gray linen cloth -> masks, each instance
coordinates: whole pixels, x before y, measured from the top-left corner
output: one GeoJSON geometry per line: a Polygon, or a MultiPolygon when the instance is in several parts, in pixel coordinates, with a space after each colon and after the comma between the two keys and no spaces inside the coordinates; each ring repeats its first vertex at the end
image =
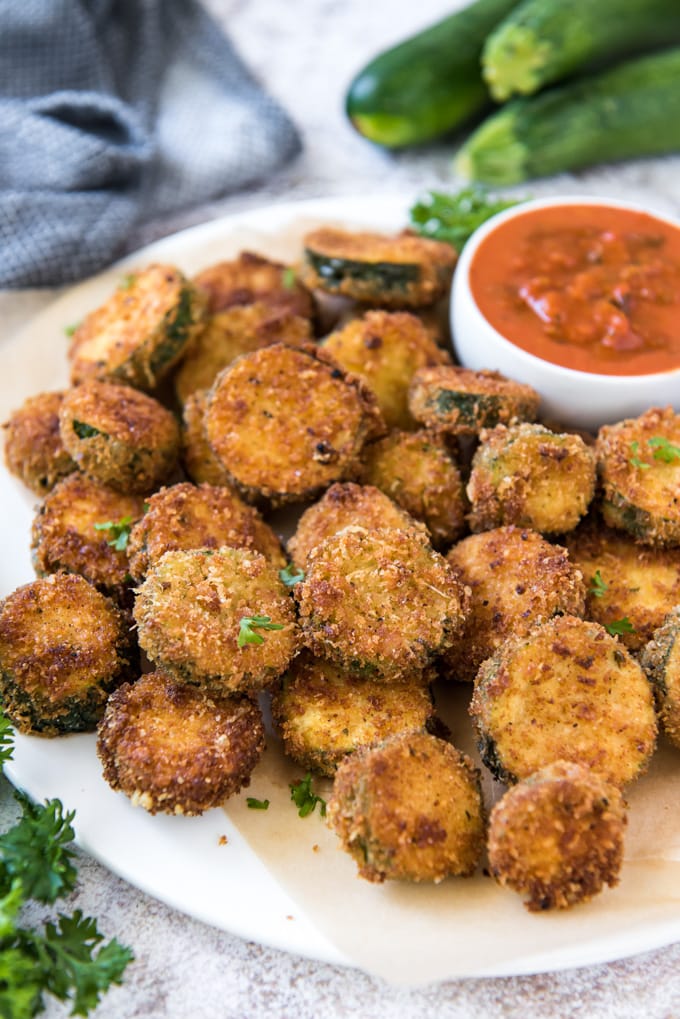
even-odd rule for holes
{"type": "Polygon", "coordinates": [[[271,174],[301,149],[294,126],[275,102],[257,85],[220,29],[196,0],[0,0],[0,287],[58,285],[89,275],[124,253],[129,228],[172,211],[210,200],[271,174]]]}

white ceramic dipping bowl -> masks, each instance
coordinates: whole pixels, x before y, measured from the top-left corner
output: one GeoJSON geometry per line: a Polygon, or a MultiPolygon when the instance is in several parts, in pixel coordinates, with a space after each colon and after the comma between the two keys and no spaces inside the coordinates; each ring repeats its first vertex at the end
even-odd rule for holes
{"type": "Polygon", "coordinates": [[[472,294],[470,284],[470,268],[481,242],[507,220],[540,208],[568,205],[594,205],[642,212],[680,228],[680,223],[634,203],[593,197],[565,196],[529,201],[495,215],[477,230],[465,246],[454,274],[451,305],[451,324],[455,351],[461,364],[472,369],[495,369],[512,379],[530,384],[541,394],[540,415],[545,418],[558,421],[568,426],[594,431],[604,424],[639,415],[652,406],[672,406],[680,412],[680,367],[660,373],[633,376],[595,374],[563,367],[526,352],[508,340],[483,316],[472,294]]]}

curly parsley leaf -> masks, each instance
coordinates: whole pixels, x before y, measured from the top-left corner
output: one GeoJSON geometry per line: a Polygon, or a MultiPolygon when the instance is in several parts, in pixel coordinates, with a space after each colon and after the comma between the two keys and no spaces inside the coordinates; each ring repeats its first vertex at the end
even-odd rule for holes
{"type": "Polygon", "coordinates": [[[449,243],[459,252],[474,231],[493,215],[520,203],[522,199],[492,199],[484,188],[477,186],[470,186],[452,194],[435,191],[429,191],[410,208],[410,222],[415,231],[424,236],[449,243]]]}
{"type": "Polygon", "coordinates": [[[595,597],[600,598],[604,596],[608,589],[608,584],[603,580],[599,568],[592,577],[591,580],[591,584],[587,592],[595,597]]]}
{"type": "Polygon", "coordinates": [[[242,648],[247,644],[253,644],[260,645],[264,643],[264,637],[254,630],[259,629],[268,631],[285,629],[282,624],[274,623],[268,615],[256,615],[248,617],[242,617],[239,622],[239,632],[237,640],[238,647],[242,648]]]}
{"type": "Polygon", "coordinates": [[[247,807],[251,809],[258,810],[267,810],[270,804],[269,799],[260,800],[254,797],[247,797],[246,799],[247,807]]]}
{"type": "Polygon", "coordinates": [[[627,616],[603,625],[609,634],[614,636],[626,633],[635,633],[635,628],[627,616]]]}
{"type": "Polygon", "coordinates": [[[665,436],[655,436],[647,440],[647,445],[653,449],[653,459],[669,464],[680,461],[680,446],[673,444],[665,436]]]}
{"type": "Polygon", "coordinates": [[[291,799],[298,808],[298,813],[300,817],[305,817],[314,811],[318,803],[319,811],[322,817],[326,815],[326,802],[324,799],[313,792],[311,783],[313,779],[309,771],[305,777],[297,782],[290,783],[291,799]]]}
{"type": "Polygon", "coordinates": [[[22,807],[22,815],[18,822],[0,837],[0,887],[5,895],[16,879],[20,879],[25,899],[32,898],[45,903],[50,903],[74,889],[76,878],[76,870],[72,862],[74,853],[70,846],[74,837],[72,822],[75,815],[73,811],[67,813],[58,799],[46,801],[44,805],[33,803],[24,794],[16,792],[15,797],[22,807]]]}
{"type": "Polygon", "coordinates": [[[127,548],[132,525],[132,516],[126,516],[117,522],[111,521],[93,524],[95,531],[109,531],[111,536],[106,543],[117,551],[125,551],[127,548]]]}
{"type": "Polygon", "coordinates": [[[296,567],[293,563],[289,563],[285,568],[279,570],[279,577],[286,586],[292,587],[299,582],[303,581],[305,577],[305,571],[296,567]]]}

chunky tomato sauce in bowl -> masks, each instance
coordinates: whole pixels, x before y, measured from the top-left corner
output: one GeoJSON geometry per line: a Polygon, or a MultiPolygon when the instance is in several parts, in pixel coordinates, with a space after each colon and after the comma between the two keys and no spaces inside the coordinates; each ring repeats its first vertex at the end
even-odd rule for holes
{"type": "Polygon", "coordinates": [[[543,395],[542,413],[570,425],[596,430],[601,424],[640,414],[650,406],[671,404],[680,411],[680,224],[629,203],[594,198],[566,197],[527,202],[497,215],[476,232],[465,247],[455,273],[452,298],[452,325],[455,349],[462,364],[473,369],[494,368],[515,379],[532,385],[543,395]]]}

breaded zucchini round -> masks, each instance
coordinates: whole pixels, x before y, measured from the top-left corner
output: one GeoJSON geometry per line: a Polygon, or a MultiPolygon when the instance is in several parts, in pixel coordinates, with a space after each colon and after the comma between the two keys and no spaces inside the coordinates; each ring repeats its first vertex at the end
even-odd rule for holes
{"type": "Polygon", "coordinates": [[[408,408],[408,390],[412,377],[418,369],[428,365],[440,365],[449,361],[449,355],[437,346],[420,320],[414,315],[404,312],[375,311],[367,311],[362,317],[355,319],[325,339],[322,346],[345,370],[359,376],[376,395],[381,412],[388,427],[411,430],[417,426],[408,408]]]}
{"type": "Polygon", "coordinates": [[[151,813],[197,815],[219,805],[249,783],[251,774],[264,749],[265,739],[261,713],[256,703],[247,698],[225,695],[209,695],[198,688],[179,683],[167,674],[157,671],[142,676],[136,683],[122,685],[110,698],[98,730],[97,753],[103,765],[104,778],[113,789],[125,793],[131,800],[151,813]]]}
{"type": "Polygon", "coordinates": [[[14,412],[3,426],[6,430],[4,455],[7,468],[35,493],[41,497],[51,490],[58,481],[76,469],[76,464],[64,447],[59,430],[59,414],[64,394],[60,391],[42,393],[29,398],[14,412]]]}
{"type": "Polygon", "coordinates": [[[258,551],[278,568],[285,566],[286,560],[280,541],[254,508],[245,504],[231,488],[205,485],[198,487],[186,482],[162,489],[148,498],[147,510],[131,532],[128,550],[130,571],[135,579],[142,580],[164,553],[170,550],[205,548],[213,550],[225,545],[258,551]]]}
{"type": "Polygon", "coordinates": [[[275,504],[310,498],[333,482],[347,478],[355,468],[358,456],[365,440],[384,428],[374,396],[358,379],[347,375],[329,358],[314,348],[297,349],[275,344],[241,357],[221,373],[209,395],[205,418],[206,433],[214,452],[248,500],[266,499],[275,504]]]}
{"type": "Polygon", "coordinates": [[[208,391],[197,391],[189,396],[183,407],[182,450],[182,461],[186,473],[195,484],[205,483],[217,486],[228,486],[232,484],[231,477],[216,456],[208,441],[204,425],[208,391]]]}
{"type": "Polygon", "coordinates": [[[416,532],[387,528],[370,531],[360,527],[348,527],[314,548],[308,556],[306,578],[295,588],[306,645],[315,653],[350,671],[386,681],[398,680],[428,666],[434,658],[449,646],[462,625],[466,609],[467,593],[444,558],[428,546],[416,532]]]}
{"type": "Polygon", "coordinates": [[[0,604],[0,691],[4,711],[21,732],[55,736],[67,732],[92,730],[103,713],[108,694],[128,677],[135,663],[136,653],[125,618],[111,601],[78,575],[58,573],[19,587],[0,604]]]}
{"type": "Polygon", "coordinates": [[[627,819],[624,800],[618,788],[580,764],[560,760],[548,765],[507,791],[491,812],[488,837],[489,869],[498,883],[528,897],[525,903],[529,911],[565,908],[590,900],[606,886],[617,885],[623,857],[623,840],[627,819]]]}
{"type": "Polygon", "coordinates": [[[289,311],[294,315],[310,319],[314,317],[315,311],[313,299],[296,274],[295,269],[252,252],[244,251],[235,259],[214,264],[201,271],[194,279],[194,284],[206,295],[209,314],[213,315],[229,308],[261,302],[289,311]]]}
{"type": "Polygon", "coordinates": [[[601,511],[606,523],[615,528],[626,531],[639,541],[646,544],[670,546],[680,545],[680,416],[668,407],[651,409],[639,417],[601,428],[596,443],[597,460],[602,489],[601,511]]]}
{"type": "Polygon", "coordinates": [[[116,291],[102,306],[90,313],[74,332],[70,350],[72,383],[76,384],[92,378],[117,380],[140,389],[152,390],[176,363],[202,328],[205,309],[205,298],[175,267],[164,265],[151,265],[126,277],[116,291]]]}
{"type": "Polygon", "coordinates": [[[570,561],[566,550],[547,541],[535,531],[508,526],[468,537],[448,551],[447,560],[458,572],[461,580],[471,591],[469,612],[461,634],[443,658],[443,671],[447,678],[472,682],[481,663],[495,652],[508,637],[526,635],[535,624],[559,614],[583,615],[585,601],[585,587],[581,573],[570,561]]]}
{"type": "Polygon", "coordinates": [[[97,480],[120,491],[148,493],[167,478],[176,467],[179,453],[180,437],[179,425],[173,415],[154,398],[130,387],[91,379],[65,394],[60,413],[60,431],[64,445],[80,469],[97,480]]]}
{"type": "Polygon", "coordinates": [[[618,641],[597,624],[568,615],[556,617],[535,627],[527,636],[507,640],[492,657],[483,662],[476,678],[470,710],[477,730],[482,758],[496,778],[512,784],[558,758],[583,764],[621,787],[644,772],[655,747],[656,723],[651,686],[640,666],[618,641]]]}
{"type": "Polygon", "coordinates": [[[140,645],[151,661],[181,681],[204,687],[210,692],[258,692],[282,675],[298,648],[298,632],[293,601],[279,577],[277,569],[259,553],[249,550],[224,547],[214,551],[206,549],[167,551],[153,567],[138,591],[134,611],[140,645]]]}
{"type": "Polygon", "coordinates": [[[422,533],[424,541],[428,540],[426,529],[415,521],[380,490],[370,485],[361,486],[351,482],[333,484],[324,494],[320,500],[308,508],[300,517],[295,532],[287,544],[287,550],[294,564],[304,571],[310,551],[325,539],[352,525],[363,527],[368,530],[384,527],[393,527],[404,530],[412,528],[422,533]]]}
{"type": "Polygon", "coordinates": [[[131,581],[128,542],[131,528],[144,512],[144,498],[133,494],[125,495],[86,477],[79,472],[74,472],[56,485],[37,512],[32,529],[32,554],[35,570],[40,575],[63,571],[80,574],[96,587],[119,602],[123,601],[131,581]]]}
{"type": "Polygon", "coordinates": [[[522,424],[508,427],[501,425],[482,432],[480,445],[474,454],[467,492],[472,508],[468,518],[471,529],[476,532],[511,524],[531,528],[544,534],[561,534],[573,529],[586,512],[595,492],[596,474],[594,453],[577,434],[555,434],[539,424],[522,424]]]}
{"type": "Polygon", "coordinates": [[[443,740],[424,732],[394,736],[377,747],[360,750],[344,759],[339,765],[327,809],[328,822],[357,863],[360,876],[375,883],[390,879],[438,882],[449,876],[470,876],[477,867],[484,846],[485,818],[478,772],[468,757],[443,740]]]}
{"type": "Polygon", "coordinates": [[[239,356],[276,342],[282,342],[294,347],[313,340],[310,320],[293,314],[290,310],[260,301],[249,305],[238,305],[216,314],[207,320],[205,328],[192,344],[177,372],[174,382],[178,399],[183,404],[195,390],[210,388],[219,372],[239,356]]]}
{"type": "Polygon", "coordinates": [[[301,281],[311,289],[316,289],[386,308],[417,308],[431,304],[448,292],[457,256],[451,245],[406,233],[391,236],[368,232],[353,232],[331,227],[322,227],[307,234],[304,239],[304,259],[300,272],[301,281]]]}
{"type": "Polygon", "coordinates": [[[355,675],[328,662],[304,652],[292,663],[272,701],[273,717],[288,756],[304,767],[331,777],[343,757],[363,747],[376,744],[391,736],[406,732],[424,731],[435,718],[434,706],[427,682],[435,676],[418,672],[401,683],[381,684],[360,675],[355,675]]]}
{"type": "Polygon", "coordinates": [[[676,606],[668,615],[661,626],[655,631],[652,638],[642,651],[640,662],[653,685],[658,714],[664,732],[674,746],[680,747],[680,606],[676,606]]]}
{"type": "Polygon", "coordinates": [[[595,518],[589,517],[574,531],[564,538],[571,559],[583,574],[587,593],[585,617],[594,620],[617,634],[629,650],[637,651],[641,649],[674,606],[680,603],[680,549],[667,549],[642,546],[627,534],[607,527],[595,518]]]}
{"type": "Polygon", "coordinates": [[[530,386],[510,379],[496,371],[482,370],[476,371],[453,365],[426,367],[416,372],[411,383],[408,400],[411,413],[415,419],[430,428],[435,428],[449,435],[477,435],[484,428],[491,428],[498,424],[507,424],[535,420],[541,396],[530,386]]]}
{"type": "Polygon", "coordinates": [[[465,531],[465,517],[468,506],[460,472],[450,453],[444,437],[426,429],[414,432],[393,431],[388,436],[366,445],[362,451],[359,477],[364,483],[376,486],[413,517],[426,525],[433,545],[438,549],[451,544],[465,531]]]}

